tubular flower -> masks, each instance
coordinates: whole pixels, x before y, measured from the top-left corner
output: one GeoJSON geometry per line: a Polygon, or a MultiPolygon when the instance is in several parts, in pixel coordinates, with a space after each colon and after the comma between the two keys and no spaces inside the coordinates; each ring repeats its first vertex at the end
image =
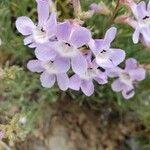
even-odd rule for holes
{"type": "Polygon", "coordinates": [[[125,57],[125,53],[124,51],[120,49],[110,48],[111,44],[111,43],[115,38],[117,30],[115,27],[113,27],[109,29],[106,33],[104,39],[92,40],[89,45],[90,45],[91,49],[93,52],[96,58],[96,62],[99,66],[107,69],[108,68],[113,68],[117,66],[123,61],[124,61],[125,57]]]}
{"type": "Polygon", "coordinates": [[[113,70],[109,71],[111,70],[108,71],[108,75],[112,77],[117,77],[119,78],[115,80],[112,84],[112,90],[116,92],[121,92],[122,90],[123,97],[126,99],[128,99],[134,96],[135,92],[135,84],[140,81],[144,80],[146,75],[146,71],[142,68],[139,67],[137,61],[135,59],[131,58],[130,58],[126,60],[126,65],[125,69],[117,68],[113,70]]]}
{"type": "Polygon", "coordinates": [[[132,37],[135,44],[139,42],[140,38],[142,39],[145,44],[149,46],[150,44],[150,37],[149,39],[150,31],[150,2],[149,2],[146,7],[146,5],[145,1],[141,1],[141,2],[137,4],[132,1],[133,2],[127,3],[128,5],[131,9],[133,13],[134,17],[135,18],[126,18],[125,22],[126,22],[135,29],[135,30],[132,37]]]}
{"type": "Polygon", "coordinates": [[[57,23],[56,18],[56,13],[51,13],[51,15],[50,16],[49,5],[49,1],[47,0],[35,0],[37,1],[38,19],[38,23],[37,25],[33,23],[31,19],[25,16],[19,17],[16,21],[16,27],[19,32],[23,35],[25,36],[24,43],[24,45],[28,45],[30,48],[34,48],[38,46],[40,44],[46,43],[52,40],[55,35],[56,27],[57,23]]]}
{"type": "Polygon", "coordinates": [[[87,44],[91,39],[91,34],[89,30],[85,28],[80,26],[76,26],[74,27],[71,23],[67,21],[68,22],[60,23],[57,25],[56,34],[56,40],[54,45],[51,45],[51,43],[49,43],[49,46],[47,45],[43,47],[43,46],[38,47],[35,52],[38,59],[42,60],[46,58],[48,59],[52,56],[54,55],[58,55],[66,59],[66,60],[70,60],[67,62],[71,63],[72,68],[75,73],[79,74],[83,72],[87,69],[87,64],[85,59],[81,51],[80,50],[81,47],[87,44]],[[44,52],[43,50],[44,48],[44,52]]]}
{"type": "Polygon", "coordinates": [[[59,88],[64,91],[68,89],[69,83],[69,79],[67,74],[66,73],[69,69],[68,62],[62,58],[55,58],[57,59],[46,62],[43,62],[39,60],[35,59],[36,60],[30,60],[27,65],[27,68],[32,72],[42,73],[40,77],[40,80],[43,87],[47,88],[51,88],[57,80],[59,88]]]}
{"type": "Polygon", "coordinates": [[[69,86],[71,89],[79,91],[81,89],[86,96],[91,96],[94,92],[94,87],[93,80],[97,81],[99,84],[103,85],[107,83],[107,77],[104,69],[99,68],[99,67],[95,62],[95,60],[92,60],[91,62],[91,56],[88,56],[86,60],[87,60],[88,67],[86,71],[84,73],[78,74],[80,75],[75,74],[70,78],[70,82],[69,86]]]}

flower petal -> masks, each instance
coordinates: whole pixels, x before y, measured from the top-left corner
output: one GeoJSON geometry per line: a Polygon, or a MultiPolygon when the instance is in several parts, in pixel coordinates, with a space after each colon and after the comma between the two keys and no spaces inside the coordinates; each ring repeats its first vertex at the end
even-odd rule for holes
{"type": "Polygon", "coordinates": [[[138,69],[131,70],[129,73],[132,78],[133,79],[139,81],[141,81],[145,79],[146,75],[146,73],[145,69],[141,68],[136,68],[138,69]]]}
{"type": "Polygon", "coordinates": [[[130,58],[126,60],[126,65],[125,70],[127,71],[135,69],[138,67],[138,63],[137,63],[136,59],[132,58],[130,58]]]}
{"type": "Polygon", "coordinates": [[[68,22],[63,22],[65,23],[61,23],[57,25],[56,37],[60,40],[67,41],[68,41],[70,36],[72,27],[70,23],[68,22]]]}
{"type": "Polygon", "coordinates": [[[143,18],[144,18],[147,12],[146,11],[146,3],[143,1],[141,1],[138,5],[137,3],[137,7],[136,10],[138,18],[142,19],[143,18]]]}
{"type": "Polygon", "coordinates": [[[133,43],[136,44],[139,42],[140,32],[138,29],[135,29],[135,30],[132,37],[133,43]]]}
{"type": "Polygon", "coordinates": [[[69,88],[74,90],[79,91],[81,86],[82,81],[79,77],[79,76],[75,74],[76,75],[73,75],[70,79],[69,84],[69,88]]]}
{"type": "Polygon", "coordinates": [[[44,27],[42,26],[46,25],[47,19],[48,21],[50,6],[49,5],[49,1],[47,0],[36,0],[37,2],[38,17],[39,24],[37,24],[41,27],[44,27]]]}
{"type": "Polygon", "coordinates": [[[122,94],[125,99],[129,99],[133,97],[135,94],[134,88],[132,87],[126,86],[122,92],[122,94]]]}
{"type": "Polygon", "coordinates": [[[98,77],[93,78],[101,85],[103,85],[107,83],[108,82],[107,77],[105,73],[98,73],[100,74],[96,76],[98,77]]]}
{"type": "Polygon", "coordinates": [[[61,57],[58,56],[58,58],[57,56],[54,62],[54,65],[57,71],[58,69],[59,73],[66,73],[70,68],[70,59],[69,58],[65,58],[61,57]]]}
{"type": "Polygon", "coordinates": [[[24,35],[28,35],[32,34],[33,29],[34,31],[35,26],[31,19],[27,17],[23,16],[24,17],[19,17],[16,21],[16,27],[19,32],[24,35]]]}
{"type": "Polygon", "coordinates": [[[119,80],[121,79],[119,79],[115,80],[112,84],[111,87],[113,91],[118,92],[122,91],[124,87],[124,84],[119,80]]]}
{"type": "Polygon", "coordinates": [[[52,46],[49,45],[51,44],[44,44],[42,45],[38,45],[36,49],[35,50],[35,54],[38,59],[42,61],[47,61],[51,60],[55,58],[57,54],[56,53],[52,46]]]}
{"type": "Polygon", "coordinates": [[[120,64],[120,63],[124,61],[126,55],[124,50],[118,49],[112,49],[111,47],[111,49],[113,52],[111,58],[111,60],[115,67],[116,66],[120,64]]]}
{"type": "Polygon", "coordinates": [[[91,81],[87,80],[84,80],[81,85],[81,89],[86,96],[91,96],[94,92],[94,85],[92,81],[91,79],[91,81]]]}
{"type": "Polygon", "coordinates": [[[96,55],[103,50],[109,48],[110,44],[109,46],[109,43],[107,43],[102,39],[99,39],[95,40],[93,45],[95,46],[92,46],[91,50],[92,50],[95,55],[96,55]]]}
{"type": "Polygon", "coordinates": [[[80,53],[74,57],[71,58],[71,63],[73,71],[77,74],[81,74],[85,72],[87,68],[87,63],[85,57],[81,54],[80,53]]]}
{"type": "Polygon", "coordinates": [[[87,29],[83,27],[78,27],[75,29],[74,30],[71,35],[70,42],[76,47],[80,47],[84,45],[89,43],[91,39],[91,32],[87,29]]]}
{"type": "Polygon", "coordinates": [[[66,91],[68,89],[69,85],[69,79],[67,74],[65,73],[63,74],[57,74],[57,79],[58,85],[61,90],[66,91]]]}
{"type": "Polygon", "coordinates": [[[47,30],[49,35],[51,35],[51,36],[55,34],[56,33],[57,21],[57,14],[53,12],[54,13],[51,13],[50,17],[47,22],[46,27],[47,30]]]}
{"type": "Polygon", "coordinates": [[[109,44],[115,39],[117,31],[117,28],[113,27],[109,28],[111,29],[108,29],[105,35],[105,36],[104,40],[108,42],[106,43],[110,43],[109,44]]]}
{"type": "Polygon", "coordinates": [[[117,77],[119,77],[120,74],[123,70],[121,68],[117,67],[116,68],[108,69],[106,71],[107,76],[112,78],[117,77]]]}
{"type": "Polygon", "coordinates": [[[51,75],[47,72],[46,71],[42,73],[40,77],[40,80],[43,87],[47,88],[51,88],[54,84],[56,80],[56,79],[55,75],[51,75]]]}
{"type": "Polygon", "coordinates": [[[35,72],[39,73],[44,71],[45,69],[42,67],[41,62],[42,61],[40,61],[36,59],[37,60],[30,60],[27,65],[27,67],[31,72],[35,72]]]}
{"type": "Polygon", "coordinates": [[[24,40],[24,45],[29,45],[33,43],[33,39],[31,34],[30,36],[27,36],[24,40]]]}

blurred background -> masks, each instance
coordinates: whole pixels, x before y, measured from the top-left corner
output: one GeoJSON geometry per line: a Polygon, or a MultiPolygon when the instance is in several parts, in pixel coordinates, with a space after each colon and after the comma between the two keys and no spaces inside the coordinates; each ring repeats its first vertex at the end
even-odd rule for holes
{"type": "MultiPolygon", "coordinates": [[[[115,25],[118,29],[118,34],[112,46],[126,50],[127,58],[132,57],[136,58],[147,70],[147,78],[137,86],[135,97],[130,100],[124,100],[121,94],[115,93],[111,90],[111,79],[108,85],[102,86],[96,85],[94,96],[87,97],[81,93],[70,90],[63,92],[59,90],[57,86],[50,89],[45,89],[41,87],[38,74],[34,74],[28,71],[26,67],[27,61],[34,57],[34,50],[30,49],[23,45],[23,38],[17,31],[15,27],[15,22],[18,16],[27,16],[36,22],[37,20],[36,4],[35,0],[0,0],[0,36],[1,40],[0,53],[0,139],[0,150],[6,149],[23,150],[150,150],[150,76],[149,72],[150,68],[150,49],[145,47],[141,44],[133,45],[132,38],[133,29],[125,24],[121,24],[116,21],[115,25]]],[[[85,19],[84,25],[91,30],[94,38],[102,38],[107,30],[112,24],[112,15],[97,14],[85,19]]],[[[74,18],[72,5],[69,0],[56,0],[57,8],[58,8],[59,20],[74,18]]],[[[117,4],[117,0],[81,0],[81,4],[83,11],[88,11],[91,3],[97,3],[102,2],[113,12],[117,4]]],[[[126,7],[120,7],[115,15],[115,18],[127,12],[126,7]]]]}

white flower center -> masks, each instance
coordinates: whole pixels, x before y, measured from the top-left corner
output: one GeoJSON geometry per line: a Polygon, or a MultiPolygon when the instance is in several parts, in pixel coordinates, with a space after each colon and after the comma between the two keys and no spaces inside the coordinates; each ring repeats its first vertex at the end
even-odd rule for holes
{"type": "Polygon", "coordinates": [[[56,46],[56,51],[58,51],[61,56],[66,57],[72,57],[77,55],[77,50],[78,52],[77,48],[76,48],[70,44],[66,42],[61,41],[57,41],[59,42],[56,42],[55,48],[56,46]]]}
{"type": "Polygon", "coordinates": [[[96,57],[96,62],[99,64],[107,62],[110,57],[110,51],[106,50],[104,50],[100,52],[96,57]]]}
{"type": "Polygon", "coordinates": [[[150,16],[146,16],[140,20],[139,21],[139,25],[142,29],[143,28],[150,26],[150,16]]]}
{"type": "Polygon", "coordinates": [[[87,79],[86,80],[92,79],[97,76],[99,70],[96,68],[88,68],[86,72],[83,74],[79,76],[83,79],[87,79]]]}
{"type": "Polygon", "coordinates": [[[41,43],[43,43],[47,41],[48,41],[48,35],[46,31],[44,30],[43,29],[43,28],[38,27],[34,30],[33,35],[33,37],[35,41],[35,42],[43,44],[41,43]]]}
{"type": "Polygon", "coordinates": [[[58,73],[58,69],[57,71],[56,69],[53,62],[51,61],[47,63],[44,63],[42,64],[43,66],[49,74],[57,74],[58,73]]]}
{"type": "Polygon", "coordinates": [[[132,80],[129,74],[127,73],[122,73],[120,77],[121,81],[125,84],[130,86],[131,84],[132,86],[132,80]]]}

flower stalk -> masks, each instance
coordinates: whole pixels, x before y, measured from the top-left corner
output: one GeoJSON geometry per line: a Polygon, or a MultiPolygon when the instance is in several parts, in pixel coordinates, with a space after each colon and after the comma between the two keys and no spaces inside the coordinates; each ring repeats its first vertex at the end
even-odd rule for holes
{"type": "Polygon", "coordinates": [[[80,0],[72,0],[73,7],[74,11],[74,14],[77,18],[78,14],[79,16],[82,11],[81,7],[80,0]]]}

